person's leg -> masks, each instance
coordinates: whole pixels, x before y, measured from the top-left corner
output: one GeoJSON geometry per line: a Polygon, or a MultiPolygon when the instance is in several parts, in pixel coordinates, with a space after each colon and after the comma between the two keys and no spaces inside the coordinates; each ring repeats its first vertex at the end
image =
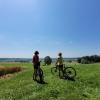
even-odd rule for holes
{"type": "Polygon", "coordinates": [[[60,65],[59,68],[59,77],[62,78],[63,78],[64,75],[63,70],[63,65],[60,65]]]}
{"type": "Polygon", "coordinates": [[[34,69],[34,80],[36,80],[36,76],[37,72],[36,74],[36,69],[34,69]]]}
{"type": "Polygon", "coordinates": [[[63,65],[61,65],[61,70],[64,77],[63,65]]]}
{"type": "Polygon", "coordinates": [[[40,77],[40,82],[43,82],[43,78],[41,74],[40,77]]]}
{"type": "Polygon", "coordinates": [[[35,80],[35,65],[33,63],[33,80],[35,80]]]}
{"type": "Polygon", "coordinates": [[[58,68],[59,68],[59,77],[61,77],[61,70],[60,66],[61,68],[60,64],[58,68]]]}
{"type": "Polygon", "coordinates": [[[34,80],[36,80],[37,74],[37,67],[38,66],[34,65],[34,80]]]}

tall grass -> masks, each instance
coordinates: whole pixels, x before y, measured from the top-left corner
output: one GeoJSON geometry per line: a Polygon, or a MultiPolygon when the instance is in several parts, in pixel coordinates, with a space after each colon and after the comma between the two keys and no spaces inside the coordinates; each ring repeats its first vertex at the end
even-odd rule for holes
{"type": "Polygon", "coordinates": [[[21,67],[18,67],[15,66],[11,67],[0,67],[0,76],[7,75],[5,74],[10,74],[21,71],[22,70],[21,67]]]}
{"type": "Polygon", "coordinates": [[[7,66],[5,67],[16,66],[21,66],[22,68],[26,68],[25,70],[19,73],[14,74],[14,77],[9,78],[5,79],[0,79],[0,100],[100,100],[100,63],[90,64],[78,64],[74,63],[70,64],[69,62],[69,65],[74,66],[77,72],[77,75],[75,79],[75,81],[59,79],[59,77],[51,74],[51,67],[55,66],[54,65],[53,63],[51,66],[42,66],[42,68],[44,72],[44,76],[45,80],[48,84],[38,84],[38,83],[33,81],[32,78],[33,68],[31,63],[0,63],[1,66],[7,66]]]}

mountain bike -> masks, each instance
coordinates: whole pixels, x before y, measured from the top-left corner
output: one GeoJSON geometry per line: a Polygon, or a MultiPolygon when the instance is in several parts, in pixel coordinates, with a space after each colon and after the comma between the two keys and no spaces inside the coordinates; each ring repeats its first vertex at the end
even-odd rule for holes
{"type": "Polygon", "coordinates": [[[71,78],[69,79],[75,78],[76,74],[76,72],[75,68],[69,66],[64,64],[63,66],[63,70],[61,71],[59,68],[59,66],[53,67],[51,69],[51,73],[60,77],[62,76],[60,76],[61,74],[59,75],[57,74],[62,73],[62,75],[64,78],[71,78]]]}
{"type": "Polygon", "coordinates": [[[37,73],[33,73],[33,80],[35,80],[39,82],[42,82],[44,79],[43,75],[43,71],[40,67],[40,63],[39,66],[36,72],[37,73]],[[36,78],[35,79],[35,77],[36,77],[36,78]]]}

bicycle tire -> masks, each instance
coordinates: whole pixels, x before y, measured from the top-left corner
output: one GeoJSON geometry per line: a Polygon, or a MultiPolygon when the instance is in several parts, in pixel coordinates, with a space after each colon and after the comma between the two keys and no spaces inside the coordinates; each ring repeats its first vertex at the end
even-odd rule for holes
{"type": "Polygon", "coordinates": [[[64,70],[64,76],[70,78],[75,78],[76,74],[76,70],[72,67],[66,67],[64,70]]]}
{"type": "MultiPolygon", "coordinates": [[[[43,81],[43,70],[40,68],[39,68],[36,75],[36,80],[39,81],[41,80],[41,77],[43,81]]],[[[35,80],[35,74],[33,72],[33,80],[35,80]]]]}

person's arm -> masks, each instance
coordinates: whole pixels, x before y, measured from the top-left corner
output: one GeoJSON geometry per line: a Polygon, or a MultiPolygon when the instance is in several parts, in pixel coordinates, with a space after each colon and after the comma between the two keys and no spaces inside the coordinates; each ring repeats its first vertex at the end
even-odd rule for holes
{"type": "Polygon", "coordinates": [[[58,62],[58,57],[55,64],[56,66],[58,62]]]}
{"type": "Polygon", "coordinates": [[[33,56],[32,62],[34,65],[35,61],[35,57],[33,56]]]}

